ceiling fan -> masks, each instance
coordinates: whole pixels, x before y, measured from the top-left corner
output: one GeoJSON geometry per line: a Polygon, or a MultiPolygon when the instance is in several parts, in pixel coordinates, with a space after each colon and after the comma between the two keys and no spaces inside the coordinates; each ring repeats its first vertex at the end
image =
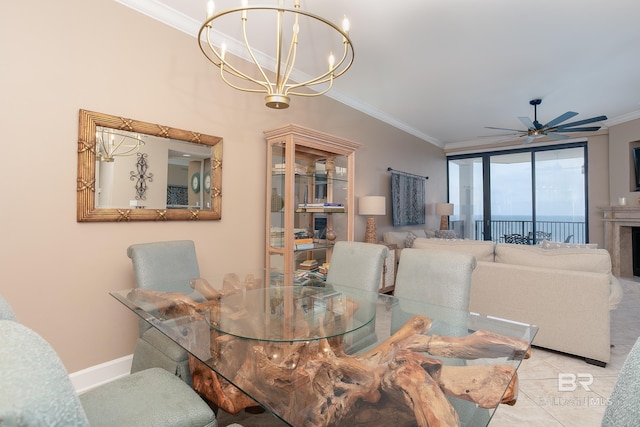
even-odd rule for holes
{"type": "Polygon", "coordinates": [[[559,140],[569,138],[562,133],[578,132],[588,132],[600,130],[600,126],[575,127],[591,123],[607,120],[607,116],[603,115],[569,123],[561,124],[563,122],[579,114],[570,110],[545,124],[539,123],[537,119],[537,106],[541,104],[542,99],[534,99],[529,102],[534,108],[534,118],[533,122],[529,117],[517,117],[525,126],[527,130],[493,127],[485,127],[489,129],[513,131],[520,137],[526,136],[525,144],[531,143],[534,139],[546,136],[559,140]]]}

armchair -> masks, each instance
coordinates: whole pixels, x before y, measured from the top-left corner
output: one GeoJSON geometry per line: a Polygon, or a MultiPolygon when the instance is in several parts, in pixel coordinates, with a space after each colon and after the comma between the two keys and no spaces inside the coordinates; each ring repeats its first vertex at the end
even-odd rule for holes
{"type": "Polygon", "coordinates": [[[602,427],[628,427],[637,426],[640,419],[640,406],[637,404],[640,399],[640,339],[638,339],[628,354],[615,382],[610,398],[610,404],[606,407],[602,422],[602,427]]]}
{"type": "MultiPolygon", "coordinates": [[[[189,284],[190,280],[200,277],[194,242],[187,240],[180,241],[168,241],[134,244],[128,247],[127,254],[132,261],[136,285],[140,288],[172,292],[181,292],[187,295],[194,293],[189,284]]],[[[156,329],[152,328],[144,321],[139,320],[139,335],[134,352],[131,371],[133,373],[153,367],[160,367],[174,374],[190,385],[192,383],[187,352],[156,329]]]]}
{"type": "Polygon", "coordinates": [[[12,308],[8,302],[0,295],[0,320],[10,320],[17,321],[17,318],[12,308]]]}

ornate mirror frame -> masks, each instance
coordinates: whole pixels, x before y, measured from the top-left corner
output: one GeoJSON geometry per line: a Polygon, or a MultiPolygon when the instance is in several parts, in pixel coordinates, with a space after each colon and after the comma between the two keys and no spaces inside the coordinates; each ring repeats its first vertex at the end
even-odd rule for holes
{"type": "Polygon", "coordinates": [[[222,194],[221,190],[222,168],[222,138],[185,130],[178,129],[90,111],[80,110],[79,115],[77,194],[77,222],[169,221],[176,220],[221,220],[221,204],[222,194]],[[96,131],[97,126],[182,141],[197,144],[211,146],[211,168],[210,172],[211,182],[211,209],[148,209],[126,208],[95,208],[96,176],[96,146],[97,142],[96,131]]]}

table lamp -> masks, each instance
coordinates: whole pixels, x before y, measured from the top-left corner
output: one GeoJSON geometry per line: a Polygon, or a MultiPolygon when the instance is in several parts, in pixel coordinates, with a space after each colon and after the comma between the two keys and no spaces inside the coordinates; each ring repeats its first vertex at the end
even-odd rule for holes
{"type": "Polygon", "coordinates": [[[435,214],[441,216],[440,226],[440,230],[448,230],[448,217],[453,214],[454,209],[454,205],[451,203],[437,203],[435,207],[435,214]]]}
{"type": "Polygon", "coordinates": [[[386,215],[386,201],[384,196],[367,196],[359,198],[359,215],[367,215],[367,222],[365,236],[365,243],[377,243],[377,229],[375,216],[380,215],[386,215]]]}

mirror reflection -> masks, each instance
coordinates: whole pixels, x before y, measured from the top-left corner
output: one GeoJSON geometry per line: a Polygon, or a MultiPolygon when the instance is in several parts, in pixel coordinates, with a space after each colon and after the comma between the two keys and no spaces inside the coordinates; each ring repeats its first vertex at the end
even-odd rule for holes
{"type": "Polygon", "coordinates": [[[221,138],[113,116],[80,110],[78,178],[78,221],[186,220],[220,219],[221,191],[222,142],[221,138]]]}

